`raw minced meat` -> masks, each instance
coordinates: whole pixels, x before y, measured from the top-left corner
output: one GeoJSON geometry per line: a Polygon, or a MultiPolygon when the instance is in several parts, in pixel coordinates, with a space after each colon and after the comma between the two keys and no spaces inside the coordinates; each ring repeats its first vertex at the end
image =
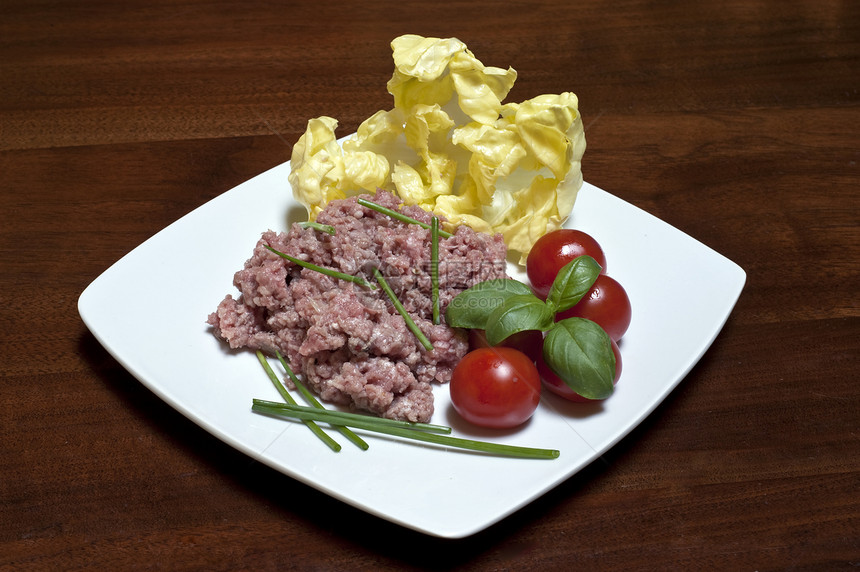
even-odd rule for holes
{"type": "MultiPolygon", "coordinates": [[[[461,225],[452,237],[439,240],[439,289],[442,323],[433,325],[430,270],[431,232],[417,225],[404,223],[362,206],[353,198],[333,201],[317,216],[317,222],[335,227],[334,235],[296,224],[286,233],[264,232],[252,255],[232,281],[239,291],[238,298],[228,295],[207,319],[216,334],[232,347],[283,353],[292,368],[325,401],[372,412],[388,418],[427,422],[433,414],[432,384],[449,382],[453,369],[469,348],[463,333],[444,324],[444,308],[459,292],[481,281],[506,277],[506,247],[500,235],[490,236],[461,225]],[[373,268],[379,269],[411,317],[433,345],[432,351],[425,350],[381,288],[371,289],[298,266],[268,250],[266,246],[323,267],[362,277],[374,284],[373,268]]],[[[432,216],[419,207],[399,206],[399,198],[381,189],[370,200],[428,224],[432,216]]]]}

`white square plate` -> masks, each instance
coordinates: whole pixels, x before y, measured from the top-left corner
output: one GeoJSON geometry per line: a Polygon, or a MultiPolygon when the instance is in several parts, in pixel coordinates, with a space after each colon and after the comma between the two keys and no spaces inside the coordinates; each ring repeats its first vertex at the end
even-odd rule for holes
{"type": "MultiPolygon", "coordinates": [[[[131,373],[158,396],[218,438],[255,459],[351,505],[401,525],[433,536],[463,538],[494,524],[576,473],[620,440],[658,406],[702,356],[721,329],[743,289],[746,273],[736,264],[655,217],[585,182],[567,225],[591,233],[605,249],[608,273],[625,285],[633,306],[633,321],[621,344],[623,373],[614,395],[602,404],[573,404],[546,394],[533,418],[523,427],[511,432],[484,431],[463,424],[452,411],[446,386],[436,386],[436,412],[431,422],[452,425],[456,436],[560,450],[556,460],[525,460],[497,457],[366,435],[370,450],[363,452],[335,433],[331,434],[343,444],[342,452],[333,453],[301,424],[254,414],[250,409],[253,398],[281,400],[252,352],[231,352],[214,337],[204,321],[227,293],[233,292],[232,275],[243,266],[263,230],[285,230],[290,221],[304,220],[305,210],[293,200],[288,182],[289,163],[283,163],[212,200],[161,231],[121,259],[88,286],[79,299],[79,313],[98,341],[131,373]]],[[[514,267],[510,274],[524,281],[524,274],[514,267]]]]}

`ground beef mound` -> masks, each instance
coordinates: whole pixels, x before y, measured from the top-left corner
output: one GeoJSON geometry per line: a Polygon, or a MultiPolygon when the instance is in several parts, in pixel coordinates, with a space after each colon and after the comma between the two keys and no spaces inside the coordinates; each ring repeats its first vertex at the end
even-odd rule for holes
{"type": "MultiPolygon", "coordinates": [[[[456,294],[481,281],[506,277],[506,247],[500,235],[490,236],[461,225],[453,237],[439,240],[439,272],[442,324],[432,324],[430,261],[430,231],[413,224],[406,224],[358,204],[355,197],[331,202],[318,216],[317,222],[335,227],[334,235],[296,224],[286,233],[265,232],[242,269],[235,274],[233,282],[240,292],[237,298],[229,294],[207,319],[215,334],[234,348],[246,348],[274,354],[277,349],[289,362],[291,367],[325,401],[371,412],[388,418],[427,422],[433,414],[432,384],[449,382],[454,367],[469,348],[463,333],[444,324],[444,309],[456,294]],[[300,267],[269,251],[265,245],[300,259],[363,278],[376,285],[372,269],[378,267],[411,317],[432,343],[433,351],[425,350],[380,287],[374,290],[300,267]]],[[[428,224],[432,215],[418,207],[399,206],[399,198],[380,189],[370,200],[428,224]]]]}

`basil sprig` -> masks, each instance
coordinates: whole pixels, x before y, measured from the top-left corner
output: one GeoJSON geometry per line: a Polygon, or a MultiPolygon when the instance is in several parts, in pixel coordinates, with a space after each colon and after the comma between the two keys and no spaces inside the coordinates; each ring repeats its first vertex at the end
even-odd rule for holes
{"type": "Polygon", "coordinates": [[[490,345],[497,345],[511,335],[528,330],[547,330],[553,322],[554,314],[550,306],[532,294],[509,296],[504,302],[491,312],[485,325],[487,340],[490,345]]]}
{"type": "Polygon", "coordinates": [[[446,310],[446,323],[453,327],[476,329],[485,329],[487,324],[490,313],[503,304],[508,298],[519,295],[533,295],[531,290],[527,285],[512,279],[492,279],[477,284],[459,294],[451,300],[446,310]]]}
{"type": "Polygon", "coordinates": [[[604,399],[610,396],[614,389],[613,381],[616,367],[615,359],[608,334],[595,322],[582,318],[572,317],[559,321],[548,331],[544,340],[543,357],[550,369],[554,372],[570,387],[579,394],[590,399],[604,399]]]}
{"type": "Polygon", "coordinates": [[[612,394],[616,363],[609,336],[598,324],[584,318],[568,318],[555,322],[555,315],[575,306],[591,288],[601,271],[600,265],[590,256],[580,256],[565,265],[558,273],[545,301],[535,296],[527,285],[512,279],[495,279],[479,283],[456,296],[446,308],[446,321],[450,326],[485,330],[488,343],[495,345],[512,335],[522,331],[535,330],[546,332],[543,347],[543,358],[547,365],[575,392],[589,399],[603,399],[612,394]]]}
{"type": "Polygon", "coordinates": [[[547,303],[558,313],[569,309],[576,305],[581,299],[592,287],[601,270],[601,266],[590,256],[584,255],[576,258],[564,266],[557,275],[547,296],[547,303]]]}

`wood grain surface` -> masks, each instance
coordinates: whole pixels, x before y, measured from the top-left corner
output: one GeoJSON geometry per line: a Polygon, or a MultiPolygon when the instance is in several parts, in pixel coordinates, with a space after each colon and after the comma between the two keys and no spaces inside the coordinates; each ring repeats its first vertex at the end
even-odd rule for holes
{"type": "Polygon", "coordinates": [[[766,0],[518,2],[222,2],[179,0],[61,2],[2,0],[0,12],[0,569],[20,570],[526,570],[856,570],[860,563],[860,416],[858,382],[858,221],[860,170],[860,3],[848,0],[766,0]],[[339,118],[341,135],[352,132],[369,114],[393,105],[385,85],[392,72],[390,40],[404,33],[461,38],[484,64],[515,68],[519,75],[509,101],[565,91],[577,92],[589,142],[583,165],[585,179],[679,228],[743,266],[749,278],[735,310],[711,349],[662,405],[618,445],[568,481],[490,529],[459,541],[430,538],[367,515],[251,460],[208,434],[152,394],[108,355],[83,324],[75,307],[82,289],[119,258],[166,225],[243,181],[287,160],[308,119],[324,114],[339,118]]]}

